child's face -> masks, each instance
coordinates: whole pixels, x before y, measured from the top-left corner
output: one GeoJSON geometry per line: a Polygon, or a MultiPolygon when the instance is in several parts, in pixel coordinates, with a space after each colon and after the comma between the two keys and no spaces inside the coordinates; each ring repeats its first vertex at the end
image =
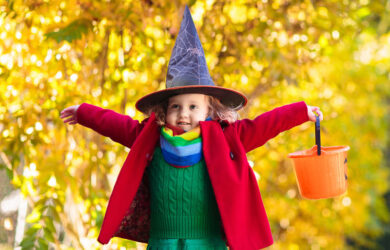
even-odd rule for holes
{"type": "Polygon", "coordinates": [[[176,126],[181,128],[186,131],[188,131],[198,126],[200,121],[204,121],[208,117],[209,111],[209,100],[208,96],[201,94],[182,94],[174,96],[169,99],[166,118],[166,122],[170,125],[176,126]]]}

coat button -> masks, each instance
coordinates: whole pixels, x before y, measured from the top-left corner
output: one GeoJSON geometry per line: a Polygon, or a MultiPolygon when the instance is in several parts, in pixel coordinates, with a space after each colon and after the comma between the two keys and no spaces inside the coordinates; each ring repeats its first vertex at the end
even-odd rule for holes
{"type": "Polygon", "coordinates": [[[230,153],[230,157],[233,161],[234,159],[234,155],[231,151],[230,153]]]}

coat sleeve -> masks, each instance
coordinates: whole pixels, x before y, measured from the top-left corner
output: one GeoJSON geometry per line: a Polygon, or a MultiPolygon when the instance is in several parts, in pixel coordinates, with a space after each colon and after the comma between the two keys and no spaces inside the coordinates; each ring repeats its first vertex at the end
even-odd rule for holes
{"type": "Polygon", "coordinates": [[[141,125],[138,120],[133,120],[130,116],[119,114],[111,110],[105,109],[92,105],[85,103],[80,105],[77,111],[77,121],[78,123],[95,131],[104,136],[110,137],[112,140],[130,148],[131,147],[142,128],[143,122],[141,125]]]}
{"type": "Polygon", "coordinates": [[[237,127],[238,134],[242,144],[244,146],[246,153],[265,144],[268,140],[276,136],[280,133],[308,121],[307,106],[304,101],[283,106],[262,114],[253,120],[247,119],[240,120],[235,123],[237,127]]]}

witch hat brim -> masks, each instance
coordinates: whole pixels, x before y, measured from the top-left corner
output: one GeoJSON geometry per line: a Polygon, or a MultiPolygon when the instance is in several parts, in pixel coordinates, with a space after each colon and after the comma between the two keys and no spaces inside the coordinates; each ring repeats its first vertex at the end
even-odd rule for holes
{"type": "Polygon", "coordinates": [[[216,86],[210,76],[205,58],[203,49],[188,7],[186,5],[179,33],[176,40],[168,67],[166,83],[166,89],[155,92],[145,96],[138,100],[135,107],[142,112],[147,114],[150,108],[175,95],[181,94],[198,93],[213,96],[219,99],[221,103],[229,107],[237,110],[246,105],[247,101],[246,97],[238,91],[216,86]]]}
{"type": "Polygon", "coordinates": [[[140,111],[147,114],[150,109],[154,106],[160,104],[169,98],[176,95],[183,94],[190,94],[192,93],[209,95],[215,97],[221,101],[221,103],[228,107],[238,110],[246,105],[247,101],[246,97],[244,95],[237,91],[221,87],[215,86],[187,85],[189,86],[184,86],[174,87],[154,92],[145,96],[138,100],[135,106],[140,111]]]}

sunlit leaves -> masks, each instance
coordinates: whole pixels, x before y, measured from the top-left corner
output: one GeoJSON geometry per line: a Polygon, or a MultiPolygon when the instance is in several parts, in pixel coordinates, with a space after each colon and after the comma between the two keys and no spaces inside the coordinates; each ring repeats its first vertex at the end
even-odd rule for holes
{"type": "MultiPolygon", "coordinates": [[[[302,100],[321,107],[325,115],[323,123],[323,144],[328,145],[351,145],[349,160],[350,176],[348,194],[335,199],[318,201],[307,201],[300,198],[291,163],[286,157],[288,153],[313,146],[314,140],[312,124],[307,123],[281,135],[248,155],[256,172],[278,249],[298,248],[345,248],[345,237],[363,246],[373,246],[373,239],[379,236],[390,217],[381,195],[388,190],[389,172],[384,159],[389,123],[389,57],[388,10],[381,1],[202,1],[189,2],[205,52],[211,75],[216,84],[242,91],[249,97],[248,107],[241,112],[242,117],[254,118],[258,114],[280,105],[302,100]]],[[[129,150],[79,126],[65,126],[59,118],[59,112],[65,107],[86,102],[113,109],[141,120],[143,115],[135,111],[134,104],[141,96],[165,87],[165,74],[171,51],[179,28],[184,2],[128,1],[95,1],[55,0],[51,1],[9,1],[0,6],[0,81],[0,168],[6,170],[12,184],[23,191],[30,203],[31,211],[23,243],[25,247],[45,248],[60,241],[69,242],[75,248],[99,248],[96,240],[110,193],[116,178],[129,150]]],[[[113,238],[111,247],[134,247],[134,243],[113,238]]]]}

